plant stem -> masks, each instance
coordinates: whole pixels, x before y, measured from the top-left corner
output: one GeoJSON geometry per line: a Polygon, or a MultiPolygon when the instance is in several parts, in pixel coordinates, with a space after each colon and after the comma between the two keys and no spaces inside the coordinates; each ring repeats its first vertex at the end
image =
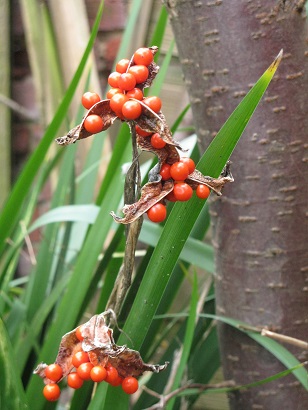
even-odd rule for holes
{"type": "Polygon", "coordinates": [[[148,408],[145,410],[150,410],[161,409],[165,408],[166,403],[174,397],[183,391],[194,388],[199,389],[202,391],[209,389],[217,389],[233,387],[235,386],[235,382],[231,380],[216,384],[210,384],[190,383],[186,384],[166,395],[160,395],[145,386],[142,387],[147,393],[157,398],[159,398],[159,402],[148,408]]]}
{"type": "Polygon", "coordinates": [[[277,340],[280,342],[291,344],[305,350],[308,350],[308,343],[305,341],[301,340],[288,336],[280,334],[270,331],[266,329],[262,329],[261,331],[261,335],[264,336],[277,340]]]}
{"type": "MultiPolygon", "coordinates": [[[[130,286],[135,260],[135,251],[143,220],[141,216],[137,220],[126,226],[126,242],[124,256],[124,261],[121,267],[112,293],[107,304],[107,309],[112,308],[117,316],[119,314],[123,301],[130,286]]],[[[135,203],[140,195],[141,185],[141,180],[139,160],[139,155],[137,147],[135,125],[134,123],[129,123],[130,131],[132,139],[132,163],[126,175],[124,190],[124,199],[125,205],[135,203]]]]}

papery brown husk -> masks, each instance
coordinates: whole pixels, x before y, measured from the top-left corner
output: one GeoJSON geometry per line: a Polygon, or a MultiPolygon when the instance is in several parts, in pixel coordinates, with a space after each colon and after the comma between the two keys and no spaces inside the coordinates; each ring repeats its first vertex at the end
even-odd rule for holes
{"type": "MultiPolygon", "coordinates": [[[[121,377],[133,376],[137,377],[141,375],[146,371],[151,371],[157,373],[165,369],[168,364],[160,365],[153,365],[144,363],[139,352],[128,348],[125,346],[119,346],[115,344],[112,329],[106,323],[106,316],[114,313],[110,310],[93,317],[81,327],[81,334],[84,339],[81,343],[76,336],[77,328],[67,333],[62,337],[57,357],[55,362],[62,367],[63,375],[59,382],[70,373],[74,368],[72,362],[72,358],[75,353],[82,350],[88,352],[90,361],[94,366],[100,364],[104,366],[110,365],[116,368],[121,377]]],[[[40,363],[34,371],[34,374],[38,374],[44,381],[46,385],[51,382],[45,375],[45,370],[48,364],[40,363]]]]}

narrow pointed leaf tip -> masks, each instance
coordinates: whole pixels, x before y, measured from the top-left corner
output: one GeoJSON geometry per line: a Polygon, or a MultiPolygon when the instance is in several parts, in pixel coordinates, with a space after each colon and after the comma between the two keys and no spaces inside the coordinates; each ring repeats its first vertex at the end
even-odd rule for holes
{"type": "Polygon", "coordinates": [[[275,73],[282,59],[283,53],[283,49],[281,49],[279,53],[273,62],[267,70],[267,72],[270,72],[272,76],[275,73]]]}

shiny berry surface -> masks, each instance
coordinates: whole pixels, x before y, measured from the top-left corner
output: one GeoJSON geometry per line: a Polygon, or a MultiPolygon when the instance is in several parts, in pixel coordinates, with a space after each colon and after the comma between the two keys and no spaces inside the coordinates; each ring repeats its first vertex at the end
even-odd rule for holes
{"type": "Polygon", "coordinates": [[[93,134],[101,132],[104,126],[104,124],[102,119],[100,116],[93,114],[92,115],[88,115],[86,119],[84,121],[84,128],[89,132],[93,134]]]}
{"type": "Polygon", "coordinates": [[[83,94],[82,99],[82,104],[85,108],[89,110],[90,108],[101,100],[99,95],[96,93],[91,92],[87,92],[83,94]]]}
{"type": "Polygon", "coordinates": [[[125,393],[129,394],[133,394],[137,391],[139,386],[138,381],[135,377],[130,376],[125,378],[124,378],[122,382],[122,388],[125,393]]]}
{"type": "Polygon", "coordinates": [[[53,364],[51,364],[45,368],[45,376],[49,379],[55,382],[59,381],[62,377],[63,373],[61,366],[55,363],[53,364]]]}
{"type": "Polygon", "coordinates": [[[58,385],[54,383],[53,383],[45,385],[43,390],[43,394],[45,398],[49,401],[55,401],[59,399],[61,393],[60,389],[58,385]]]}
{"type": "Polygon", "coordinates": [[[148,218],[153,222],[157,223],[161,222],[165,220],[167,215],[167,211],[166,206],[160,203],[158,203],[154,205],[147,211],[148,218]]]}
{"type": "Polygon", "coordinates": [[[134,55],[133,59],[136,65],[137,64],[148,66],[153,60],[154,59],[153,54],[149,48],[142,47],[142,48],[137,49],[134,55]]]}

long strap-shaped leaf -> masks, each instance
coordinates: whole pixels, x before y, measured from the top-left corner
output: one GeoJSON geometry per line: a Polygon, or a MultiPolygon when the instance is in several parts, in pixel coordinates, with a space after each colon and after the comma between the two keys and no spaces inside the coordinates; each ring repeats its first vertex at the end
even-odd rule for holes
{"type": "MultiPolygon", "coordinates": [[[[127,335],[133,343],[133,348],[139,350],[147,333],[175,265],[192,228],[205,203],[194,197],[189,201],[182,203],[176,203],[165,225],[159,242],[156,246],[145,273],[130,313],[125,323],[124,330],[118,341],[119,345],[130,343],[127,335]]],[[[203,174],[218,177],[234,149],[277,69],[282,57],[282,50],[274,61],[244,98],[225,123],[202,157],[197,167],[203,174]]],[[[104,395],[103,389],[99,388],[96,394],[95,402],[99,402],[100,398],[104,395]]],[[[114,410],[121,410],[123,407],[120,400],[114,403],[114,410]]],[[[110,402],[113,392],[108,388],[106,403],[110,402]]],[[[91,410],[95,408],[90,406],[91,410]]]]}
{"type": "MultiPolygon", "coordinates": [[[[197,277],[195,273],[194,278],[189,315],[187,323],[185,335],[182,348],[181,357],[174,379],[171,389],[172,391],[179,387],[183,376],[190,353],[193,340],[197,314],[198,296],[198,286],[197,277]]],[[[176,398],[172,398],[165,408],[168,410],[172,410],[176,398]]]]}
{"type": "Polygon", "coordinates": [[[0,385],[0,409],[28,409],[27,401],[26,399],[24,390],[15,365],[15,360],[12,347],[5,327],[1,319],[0,320],[0,366],[1,370],[0,385]]]}
{"type": "MultiPolygon", "coordinates": [[[[155,249],[146,271],[134,304],[125,325],[123,334],[120,339],[123,343],[126,332],[133,341],[135,350],[140,348],[163,293],[171,272],[187,239],[196,219],[204,205],[199,199],[195,197],[184,203],[176,203],[164,227],[160,240],[155,249]]],[[[223,126],[202,157],[197,167],[204,174],[218,177],[236,145],[273,76],[281,60],[282,52],[280,52],[276,59],[261,77],[235,110],[223,126]]]]}
{"type": "MultiPolygon", "coordinates": [[[[203,317],[215,319],[225,323],[245,333],[270,352],[282,363],[289,369],[299,365],[300,364],[296,357],[291,354],[285,347],[274,340],[252,331],[246,330],[247,324],[238,320],[226,317],[219,316],[215,315],[205,314],[200,314],[200,317],[203,317]]],[[[293,371],[294,376],[300,381],[304,388],[308,391],[308,375],[307,371],[304,367],[300,367],[293,371]]]]}

